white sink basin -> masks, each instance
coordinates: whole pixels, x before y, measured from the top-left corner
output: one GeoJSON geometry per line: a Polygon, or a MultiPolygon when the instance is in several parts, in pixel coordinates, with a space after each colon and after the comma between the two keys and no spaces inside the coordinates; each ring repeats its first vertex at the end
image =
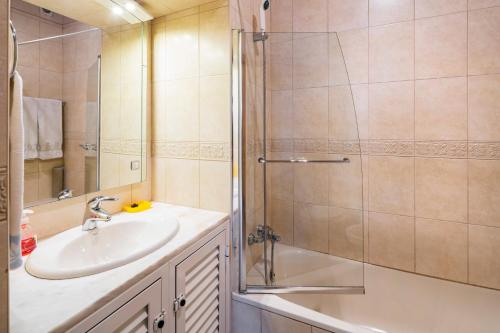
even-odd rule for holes
{"type": "Polygon", "coordinates": [[[64,279],[80,277],[94,274],[109,270],[136,260],[152,252],[165,244],[174,237],[178,230],[179,226],[177,219],[162,212],[155,212],[154,209],[145,212],[130,214],[124,213],[114,216],[110,222],[98,222],[98,229],[91,231],[82,231],[81,226],[68,230],[40,243],[37,249],[31,254],[26,263],[26,270],[33,276],[49,279],[64,279]]]}

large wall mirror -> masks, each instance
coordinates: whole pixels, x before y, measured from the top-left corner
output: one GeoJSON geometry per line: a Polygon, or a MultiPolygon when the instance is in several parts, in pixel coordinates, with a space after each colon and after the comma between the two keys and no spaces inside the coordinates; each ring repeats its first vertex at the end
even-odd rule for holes
{"type": "Polygon", "coordinates": [[[44,0],[12,0],[12,21],[16,31],[18,46],[18,70],[23,80],[25,159],[25,175],[24,205],[28,207],[83,194],[144,181],[146,176],[146,54],[147,25],[129,12],[124,16],[121,8],[106,5],[106,0],[81,3],[73,12],[67,5],[61,6],[66,12],[57,12],[57,1],[50,1],[51,8],[44,7],[44,0]]]}

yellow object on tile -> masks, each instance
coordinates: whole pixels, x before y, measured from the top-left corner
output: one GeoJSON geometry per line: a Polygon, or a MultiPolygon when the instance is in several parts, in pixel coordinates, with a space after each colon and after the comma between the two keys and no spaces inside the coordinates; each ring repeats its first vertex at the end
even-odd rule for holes
{"type": "Polygon", "coordinates": [[[126,205],[123,207],[123,211],[130,213],[135,213],[144,211],[149,209],[152,207],[152,203],[149,201],[140,200],[139,202],[130,204],[131,205],[126,205]]]}

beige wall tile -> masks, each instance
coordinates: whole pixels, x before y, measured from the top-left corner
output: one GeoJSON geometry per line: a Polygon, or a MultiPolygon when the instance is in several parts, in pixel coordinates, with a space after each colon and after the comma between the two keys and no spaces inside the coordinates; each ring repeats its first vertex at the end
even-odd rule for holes
{"type": "Polygon", "coordinates": [[[469,162],[469,223],[500,227],[500,207],[498,204],[500,201],[500,161],[494,160],[471,160],[469,162]]]}
{"type": "Polygon", "coordinates": [[[467,282],[468,278],[468,228],[467,224],[424,219],[416,218],[416,233],[415,237],[416,247],[416,273],[429,275],[462,282],[467,282]]]}
{"type": "Polygon", "coordinates": [[[169,203],[193,207],[199,207],[200,201],[200,162],[197,160],[169,159],[165,159],[166,181],[166,201],[169,203]]]}
{"type": "Polygon", "coordinates": [[[418,20],[415,21],[415,78],[430,78],[456,76],[466,75],[467,71],[467,14],[464,13],[448,15],[418,20]]]}
{"type": "Polygon", "coordinates": [[[229,13],[227,7],[223,7],[210,11],[200,13],[200,76],[211,75],[229,74],[230,64],[230,45],[229,22],[229,13]]]}
{"type": "Polygon", "coordinates": [[[17,66],[17,70],[23,79],[23,96],[34,97],[39,97],[39,70],[36,68],[27,67],[21,66],[17,66]]]}
{"type": "Polygon", "coordinates": [[[500,38],[497,33],[500,29],[500,7],[496,7],[487,9],[474,11],[469,12],[469,34],[468,38],[469,42],[469,74],[491,74],[500,72],[500,60],[498,56],[500,52],[500,38]]]}
{"type": "Polygon", "coordinates": [[[363,260],[363,237],[363,222],[362,211],[358,210],[330,207],[329,210],[329,253],[333,255],[356,260],[363,260]]]}
{"type": "Polygon", "coordinates": [[[415,213],[417,217],[421,217],[452,221],[467,222],[467,181],[468,171],[467,160],[451,159],[421,158],[415,158],[415,213]]]}
{"type": "Polygon", "coordinates": [[[367,97],[361,95],[361,91],[357,89],[358,94],[354,95],[354,91],[351,86],[335,86],[329,88],[329,138],[339,140],[353,140],[357,141],[359,137],[357,122],[357,116],[358,110],[354,108],[356,105],[354,100],[355,95],[358,98],[358,105],[364,103],[360,99],[367,97]]]}
{"type": "Polygon", "coordinates": [[[405,216],[383,214],[371,212],[369,214],[369,261],[374,264],[410,271],[414,271],[415,256],[414,249],[415,236],[414,233],[414,218],[405,216]]]}
{"type": "Polygon", "coordinates": [[[329,173],[329,167],[325,164],[304,164],[302,165],[298,164],[294,166],[294,201],[297,201],[305,203],[310,203],[318,205],[328,205],[329,191],[328,181],[329,173]]]}
{"type": "Polygon", "coordinates": [[[500,141],[500,114],[498,110],[500,106],[500,95],[498,89],[500,82],[500,75],[488,75],[486,76],[475,76],[469,77],[468,92],[469,114],[469,140],[500,141]]]}
{"type": "Polygon", "coordinates": [[[449,14],[467,10],[467,0],[415,0],[415,14],[416,18],[428,17],[449,14]]]}
{"type": "Polygon", "coordinates": [[[199,16],[193,15],[166,22],[166,43],[167,47],[166,62],[166,76],[168,80],[193,77],[199,75],[199,16]],[[179,34],[185,37],[180,39],[179,34]]]}
{"type": "Polygon", "coordinates": [[[210,210],[225,212],[230,212],[231,196],[231,163],[224,161],[200,161],[200,208],[210,210]]]}
{"type": "Polygon", "coordinates": [[[349,76],[346,65],[346,60],[343,51],[343,46],[340,41],[339,34],[335,33],[329,33],[329,46],[328,50],[329,64],[329,86],[344,85],[349,85],[349,76]]]}
{"type": "Polygon", "coordinates": [[[349,155],[350,163],[333,164],[329,168],[329,200],[330,206],[355,209],[361,210],[363,208],[362,187],[363,178],[361,162],[361,156],[349,155]]]}
{"type": "MultiPolygon", "coordinates": [[[[268,173],[270,176],[270,182],[271,186],[268,190],[270,193],[271,198],[287,200],[293,200],[294,182],[294,166],[290,164],[284,163],[277,163],[268,165],[268,173]]],[[[288,159],[292,157],[292,153],[273,153],[272,156],[273,159],[288,159]]]]}
{"type": "Polygon", "coordinates": [[[496,228],[473,225],[469,225],[469,283],[492,288],[500,289],[500,256],[498,256],[500,249],[500,228],[496,228]]]}
{"type": "Polygon", "coordinates": [[[291,38],[292,38],[291,34],[284,33],[270,36],[270,76],[271,89],[276,90],[288,90],[292,89],[293,77],[293,44],[291,38]]]}
{"type": "Polygon", "coordinates": [[[469,9],[487,8],[490,7],[496,6],[500,6],[500,0],[469,0],[469,9]]]}
{"type": "Polygon", "coordinates": [[[403,82],[397,82],[370,84],[369,89],[369,130],[371,139],[389,139],[408,140],[414,138],[414,81],[405,81],[403,82]]]}
{"type": "Polygon", "coordinates": [[[368,83],[368,29],[360,29],[358,30],[352,30],[339,33],[338,36],[342,50],[342,53],[347,71],[350,84],[368,83]]]}
{"type": "Polygon", "coordinates": [[[368,26],[368,0],[353,0],[349,1],[337,0],[331,0],[328,4],[328,11],[329,15],[328,20],[328,31],[335,32],[363,28],[368,26]]]}
{"type": "Polygon", "coordinates": [[[410,80],[414,78],[414,26],[413,22],[405,22],[383,26],[370,28],[369,65],[369,76],[370,82],[379,82],[405,80],[410,80]]]}
{"type": "Polygon", "coordinates": [[[166,80],[166,58],[167,48],[166,41],[165,22],[157,23],[154,20],[151,26],[152,67],[152,82],[162,81],[166,80]]]}
{"type": "Polygon", "coordinates": [[[370,0],[370,17],[369,15],[370,22],[370,26],[380,25],[385,24],[398,22],[412,20],[414,17],[414,0],[400,0],[396,1],[376,0],[370,0]]]}
{"type": "MultiPolygon", "coordinates": [[[[166,96],[168,83],[163,81],[159,81],[151,83],[152,107],[152,123],[151,134],[153,141],[165,140],[167,137],[167,133],[166,129],[167,123],[167,101],[166,96]]],[[[168,101],[171,103],[175,103],[175,101],[168,101]]]]}
{"type": "Polygon", "coordinates": [[[311,88],[295,90],[293,96],[293,108],[294,130],[294,138],[328,138],[328,87],[322,88],[311,88]]]}
{"type": "Polygon", "coordinates": [[[200,79],[200,141],[209,141],[228,142],[230,135],[230,117],[229,113],[230,107],[230,79],[229,75],[205,77],[200,79]]]}
{"type": "Polygon", "coordinates": [[[262,328],[262,333],[310,333],[312,327],[304,323],[293,320],[286,317],[262,310],[261,312],[262,328]]]}
{"type": "Polygon", "coordinates": [[[40,70],[39,92],[39,96],[42,98],[56,99],[61,100],[63,99],[62,93],[63,75],[62,73],[42,70],[40,70]]]}
{"type": "Polygon", "coordinates": [[[294,203],[290,200],[284,200],[276,199],[272,198],[270,202],[270,224],[273,229],[276,233],[280,235],[281,239],[280,243],[289,245],[293,245],[294,219],[294,211],[293,207],[294,203]]]}
{"type": "Polygon", "coordinates": [[[166,100],[165,98],[166,110],[165,127],[166,139],[170,141],[195,141],[199,140],[200,130],[199,122],[200,92],[200,82],[198,78],[191,78],[182,80],[168,81],[166,87],[166,100]]]}
{"type": "Polygon", "coordinates": [[[324,253],[328,253],[329,248],[329,237],[328,230],[329,226],[328,215],[329,206],[321,206],[304,203],[294,202],[294,245],[301,248],[324,253]]]}
{"type": "Polygon", "coordinates": [[[328,0],[293,0],[293,32],[323,32],[327,31],[328,17],[328,0]]]}
{"type": "Polygon", "coordinates": [[[162,158],[158,158],[152,157],[152,199],[156,201],[165,202],[166,200],[166,189],[167,185],[166,178],[166,159],[162,158]]]}
{"type": "Polygon", "coordinates": [[[369,161],[369,209],[372,211],[413,216],[414,212],[414,158],[404,157],[378,156],[370,156],[369,161]]]}
{"type": "Polygon", "coordinates": [[[272,3],[271,12],[271,32],[289,32],[293,31],[293,11],[292,0],[277,0],[272,3]]]}
{"type": "Polygon", "coordinates": [[[467,140],[467,78],[463,77],[457,78],[449,78],[425,80],[416,80],[415,85],[415,140],[467,140]]]}
{"type": "Polygon", "coordinates": [[[273,139],[284,138],[293,138],[293,101],[292,96],[293,92],[290,90],[283,91],[271,91],[271,122],[270,126],[271,130],[271,136],[273,139]]]}
{"type": "Polygon", "coordinates": [[[301,88],[320,87],[328,85],[328,34],[325,33],[319,34],[302,35],[293,40],[293,85],[294,89],[301,88]]]}

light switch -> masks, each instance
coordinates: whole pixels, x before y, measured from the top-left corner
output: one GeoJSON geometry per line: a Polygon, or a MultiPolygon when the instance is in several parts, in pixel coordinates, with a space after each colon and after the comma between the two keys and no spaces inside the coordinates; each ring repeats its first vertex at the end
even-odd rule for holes
{"type": "Polygon", "coordinates": [[[135,161],[131,161],[131,165],[130,166],[131,170],[139,170],[140,168],[140,161],[138,160],[133,160],[135,161]]]}

